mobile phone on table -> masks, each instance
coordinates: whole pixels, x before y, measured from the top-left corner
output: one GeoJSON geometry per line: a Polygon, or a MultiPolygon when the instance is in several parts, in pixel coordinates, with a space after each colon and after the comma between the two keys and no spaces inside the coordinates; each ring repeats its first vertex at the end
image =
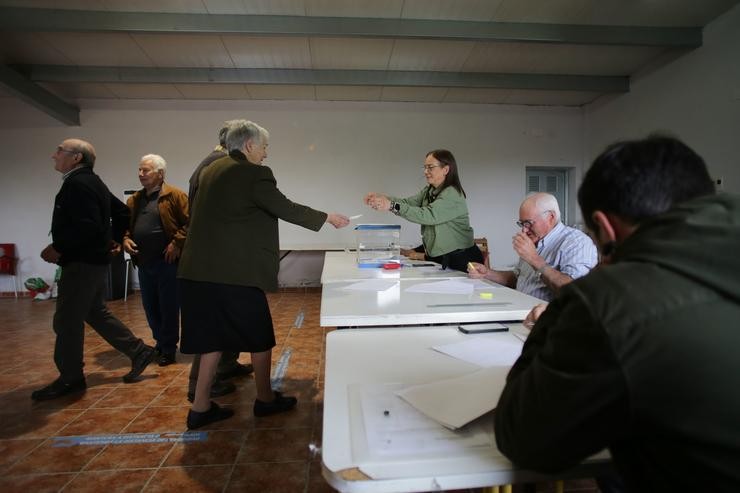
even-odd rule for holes
{"type": "Polygon", "coordinates": [[[503,332],[508,331],[508,327],[500,323],[494,322],[489,322],[487,323],[482,323],[459,325],[458,328],[459,331],[465,334],[475,334],[491,332],[503,332]]]}

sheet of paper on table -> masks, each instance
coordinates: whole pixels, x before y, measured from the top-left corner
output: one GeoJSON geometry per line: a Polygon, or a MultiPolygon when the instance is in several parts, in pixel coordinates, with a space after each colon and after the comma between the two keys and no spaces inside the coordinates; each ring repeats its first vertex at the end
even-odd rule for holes
{"type": "Polygon", "coordinates": [[[381,385],[362,385],[359,390],[368,457],[391,457],[418,456],[421,449],[427,455],[436,456],[444,456],[448,454],[463,454],[468,450],[478,447],[492,448],[493,438],[492,421],[476,423],[462,430],[451,430],[444,427],[434,420],[426,416],[399,397],[394,393],[404,388],[405,384],[385,384],[381,385]]]}
{"type": "Polygon", "coordinates": [[[342,289],[354,291],[379,292],[385,291],[399,284],[398,281],[393,279],[368,279],[351,284],[342,288],[342,289]]]}
{"type": "Polygon", "coordinates": [[[508,333],[497,333],[473,335],[468,335],[465,340],[456,343],[434,346],[434,350],[447,355],[482,367],[503,366],[511,367],[521,354],[522,344],[518,338],[508,333]]]}
{"type": "Polygon", "coordinates": [[[409,387],[395,393],[401,397],[421,412],[443,425],[453,430],[461,427],[495,408],[505,383],[505,378],[510,368],[503,366],[485,368],[463,376],[409,387]]]}

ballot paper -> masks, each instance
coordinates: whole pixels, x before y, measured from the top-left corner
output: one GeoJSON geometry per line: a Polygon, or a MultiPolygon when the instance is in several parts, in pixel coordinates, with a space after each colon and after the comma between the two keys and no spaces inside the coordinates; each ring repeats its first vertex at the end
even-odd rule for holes
{"type": "Polygon", "coordinates": [[[404,388],[405,384],[371,384],[350,387],[350,394],[359,393],[367,451],[370,458],[418,456],[422,453],[429,456],[462,455],[471,449],[492,447],[494,441],[491,422],[481,422],[459,431],[449,430],[420,412],[393,393],[404,388]]]}
{"type": "Polygon", "coordinates": [[[395,393],[422,413],[448,428],[454,430],[463,426],[495,408],[505,384],[506,376],[510,368],[503,366],[488,367],[460,377],[436,381],[431,383],[411,386],[395,393]]]}
{"type": "Polygon", "coordinates": [[[387,290],[399,284],[397,280],[391,279],[370,279],[354,283],[344,287],[342,289],[346,290],[357,291],[382,292],[387,290]]]}
{"type": "Polygon", "coordinates": [[[414,293],[443,294],[463,294],[468,295],[472,294],[475,288],[473,284],[456,279],[450,279],[441,281],[415,284],[405,289],[405,292],[414,293]]]}
{"type": "Polygon", "coordinates": [[[468,335],[465,340],[456,343],[434,346],[434,350],[458,359],[483,367],[502,366],[511,367],[521,354],[522,342],[511,334],[507,333],[496,333],[473,335],[468,335]]]}

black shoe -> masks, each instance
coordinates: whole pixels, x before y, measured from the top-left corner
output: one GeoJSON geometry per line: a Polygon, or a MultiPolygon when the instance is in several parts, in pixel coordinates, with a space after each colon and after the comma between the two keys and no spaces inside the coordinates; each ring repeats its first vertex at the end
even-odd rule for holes
{"type": "Polygon", "coordinates": [[[209,410],[204,412],[197,412],[190,410],[187,417],[187,429],[197,429],[212,423],[229,418],[234,415],[234,411],[232,409],[222,408],[215,402],[211,401],[211,406],[209,410]]]}
{"type": "Polygon", "coordinates": [[[265,402],[255,399],[253,410],[254,416],[263,417],[291,410],[297,405],[297,398],[290,396],[283,396],[280,392],[274,391],[274,400],[270,402],[265,402]]]}
{"type": "Polygon", "coordinates": [[[156,355],[155,349],[149,346],[145,346],[145,348],[136,356],[132,360],[132,367],[130,372],[123,376],[123,383],[134,383],[137,379],[150,363],[155,359],[156,355]]]}
{"type": "Polygon", "coordinates": [[[160,353],[157,358],[158,365],[161,367],[170,365],[176,363],[175,352],[169,353],[160,353]]]}
{"type": "Polygon", "coordinates": [[[35,391],[31,395],[31,399],[38,401],[51,400],[70,394],[77,392],[84,392],[86,389],[86,382],[84,378],[75,382],[70,383],[66,383],[61,380],[61,378],[59,378],[45,387],[35,391]]]}
{"type": "MultiPolygon", "coordinates": [[[[210,397],[214,398],[226,395],[232,393],[236,390],[236,386],[233,383],[221,381],[217,379],[211,386],[210,397]]],[[[188,401],[192,403],[194,400],[194,392],[188,392],[187,397],[188,401]]]]}
{"type": "Polygon", "coordinates": [[[236,377],[249,375],[253,373],[254,369],[252,364],[248,364],[244,365],[237,363],[234,369],[229,371],[217,374],[219,379],[224,380],[236,377]]]}

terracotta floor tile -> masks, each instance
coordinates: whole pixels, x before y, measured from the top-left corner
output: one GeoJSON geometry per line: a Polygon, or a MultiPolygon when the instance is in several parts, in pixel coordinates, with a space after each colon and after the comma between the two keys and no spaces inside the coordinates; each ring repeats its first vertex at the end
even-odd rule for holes
{"type": "Polygon", "coordinates": [[[93,405],[93,408],[111,408],[134,407],[144,407],[151,403],[157,396],[163,392],[164,388],[156,387],[146,387],[136,384],[113,388],[108,394],[93,405]]]}
{"type": "Polygon", "coordinates": [[[278,462],[308,460],[309,456],[309,444],[311,440],[312,428],[299,428],[295,429],[256,429],[251,431],[237,459],[237,463],[270,462],[278,462]]]}
{"type": "Polygon", "coordinates": [[[28,439],[26,440],[0,440],[0,474],[6,470],[16,462],[44,441],[41,439],[28,439]]]}
{"type": "MultiPolygon", "coordinates": [[[[151,479],[143,491],[149,493],[167,493],[180,492],[185,493],[214,492],[221,492],[228,478],[232,466],[199,466],[197,467],[174,467],[160,468],[151,479]]],[[[263,490],[264,493],[269,490],[263,490]]]]}
{"type": "Polygon", "coordinates": [[[116,434],[121,432],[141,412],[141,408],[123,408],[119,409],[88,409],[64,428],[58,431],[55,435],[60,436],[95,435],[96,434],[116,434]]]}
{"type": "Polygon", "coordinates": [[[35,474],[0,478],[0,490],[4,493],[55,493],[59,491],[75,477],[75,473],[67,474],[35,474]]]}
{"type": "Polygon", "coordinates": [[[182,407],[151,407],[145,409],[138,417],[122,431],[128,433],[159,432],[182,432],[186,431],[186,420],[188,408],[182,407]]]}
{"type": "Polygon", "coordinates": [[[184,407],[189,407],[190,404],[187,400],[187,393],[188,389],[187,385],[177,385],[173,384],[166,388],[153,399],[149,405],[153,407],[168,407],[173,406],[184,407]]]}
{"type": "Polygon", "coordinates": [[[132,470],[127,471],[113,471],[85,472],[81,473],[63,489],[64,493],[97,493],[101,492],[134,493],[139,492],[156,471],[153,470],[132,470]]]}
{"type": "Polygon", "coordinates": [[[170,452],[174,445],[173,443],[139,443],[135,444],[110,444],[85,467],[85,470],[124,469],[147,468],[155,468],[161,465],[166,455],[170,452]]]}
{"type": "Polygon", "coordinates": [[[201,442],[194,442],[176,443],[166,460],[164,466],[179,466],[221,464],[233,464],[247,435],[247,431],[210,431],[206,440],[201,442]]]}
{"type": "Polygon", "coordinates": [[[81,415],[83,411],[79,410],[51,410],[32,411],[21,414],[16,414],[11,416],[7,416],[0,428],[0,439],[15,438],[45,438],[53,435],[61,429],[81,415]]]}
{"type": "Polygon", "coordinates": [[[54,447],[54,440],[47,440],[30,454],[19,461],[8,470],[6,474],[13,475],[19,474],[46,473],[75,472],[79,471],[94,457],[103,449],[103,446],[86,446],[54,447]]]}
{"type": "Polygon", "coordinates": [[[256,493],[296,493],[305,491],[307,475],[307,462],[287,462],[283,463],[266,463],[240,464],[234,467],[230,481],[225,492],[256,493]]]}

